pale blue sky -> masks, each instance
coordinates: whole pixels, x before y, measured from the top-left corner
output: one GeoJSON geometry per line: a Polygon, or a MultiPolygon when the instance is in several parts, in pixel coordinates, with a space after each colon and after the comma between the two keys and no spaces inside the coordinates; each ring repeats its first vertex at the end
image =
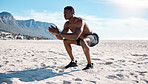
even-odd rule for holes
{"type": "Polygon", "coordinates": [[[74,7],[76,14],[76,16],[79,16],[87,20],[89,25],[93,31],[97,32],[102,39],[148,39],[148,4],[147,6],[148,2],[147,0],[0,0],[0,12],[5,11],[7,11],[11,13],[17,19],[33,19],[45,22],[52,22],[62,29],[63,25],[65,21],[63,15],[63,11],[64,7],[69,5],[74,7]]]}
{"type": "Polygon", "coordinates": [[[0,10],[3,11],[9,11],[15,14],[16,12],[16,14],[26,16],[23,12],[25,11],[32,10],[30,9],[37,11],[37,12],[41,12],[45,10],[47,10],[51,12],[63,12],[63,8],[68,5],[70,5],[74,7],[76,11],[76,15],[78,13],[83,14],[94,15],[100,17],[116,17],[117,15],[120,16],[119,14],[116,14],[120,12],[116,11],[116,10],[113,5],[111,7],[111,4],[105,2],[101,3],[98,3],[92,2],[88,0],[1,0],[0,6],[1,4],[0,10]],[[20,12],[22,13],[19,13],[20,12]]]}

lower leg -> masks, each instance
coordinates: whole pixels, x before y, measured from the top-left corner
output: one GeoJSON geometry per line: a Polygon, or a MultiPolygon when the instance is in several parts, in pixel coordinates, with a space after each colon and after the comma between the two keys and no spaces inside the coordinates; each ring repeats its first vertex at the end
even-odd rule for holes
{"type": "Polygon", "coordinates": [[[72,54],[72,49],[70,44],[64,40],[64,45],[67,52],[72,62],[73,60],[74,62],[74,58],[72,54]]]}
{"type": "Polygon", "coordinates": [[[87,59],[88,64],[91,64],[90,54],[89,50],[86,51],[84,50],[85,55],[87,59]]]}
{"type": "Polygon", "coordinates": [[[86,42],[82,40],[81,43],[81,45],[82,47],[87,60],[88,64],[91,64],[90,53],[89,47],[86,42]]]}

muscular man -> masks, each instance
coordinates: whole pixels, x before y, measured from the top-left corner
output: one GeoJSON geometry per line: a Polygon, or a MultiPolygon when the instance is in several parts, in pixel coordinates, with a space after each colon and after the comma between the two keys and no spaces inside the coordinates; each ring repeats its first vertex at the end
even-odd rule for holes
{"type": "Polygon", "coordinates": [[[84,52],[88,63],[86,67],[81,70],[83,70],[90,69],[88,68],[93,68],[93,63],[91,63],[90,52],[89,46],[90,47],[92,47],[96,45],[97,43],[98,45],[99,40],[98,40],[99,38],[97,34],[96,33],[92,33],[92,32],[88,26],[85,20],[79,17],[75,17],[74,14],[74,8],[70,6],[68,6],[64,8],[64,18],[69,21],[67,21],[64,26],[64,28],[62,32],[59,32],[58,28],[56,27],[50,26],[52,27],[48,27],[49,32],[56,36],[58,39],[63,40],[65,47],[65,48],[67,52],[70,57],[71,61],[66,67],[65,65],[65,68],[74,67],[78,66],[77,65],[77,61],[75,60],[74,59],[72,52],[71,44],[73,44],[77,45],[82,46],[84,52]],[[68,33],[69,29],[72,33],[68,33]]]}

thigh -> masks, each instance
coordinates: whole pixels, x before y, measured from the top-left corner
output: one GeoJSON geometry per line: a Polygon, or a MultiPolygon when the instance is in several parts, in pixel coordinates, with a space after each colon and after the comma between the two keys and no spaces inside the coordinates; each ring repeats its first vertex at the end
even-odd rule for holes
{"type": "Polygon", "coordinates": [[[64,39],[64,43],[65,42],[69,44],[73,44],[77,45],[77,44],[76,40],[72,40],[64,39]]]}
{"type": "Polygon", "coordinates": [[[82,40],[81,39],[81,43],[80,41],[81,45],[84,43],[89,46],[91,45],[91,41],[90,38],[86,38],[82,40]]]}
{"type": "Polygon", "coordinates": [[[90,39],[90,45],[88,46],[92,47],[96,45],[97,43],[98,45],[99,40],[97,39],[99,39],[98,35],[94,33],[95,34],[89,35],[86,37],[90,39]]]}

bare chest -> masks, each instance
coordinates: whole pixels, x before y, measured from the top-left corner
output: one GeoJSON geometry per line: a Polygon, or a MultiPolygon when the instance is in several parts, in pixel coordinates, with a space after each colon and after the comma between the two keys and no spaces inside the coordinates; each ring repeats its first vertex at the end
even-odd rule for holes
{"type": "Polygon", "coordinates": [[[78,24],[69,24],[68,27],[73,33],[78,26],[78,24]]]}

